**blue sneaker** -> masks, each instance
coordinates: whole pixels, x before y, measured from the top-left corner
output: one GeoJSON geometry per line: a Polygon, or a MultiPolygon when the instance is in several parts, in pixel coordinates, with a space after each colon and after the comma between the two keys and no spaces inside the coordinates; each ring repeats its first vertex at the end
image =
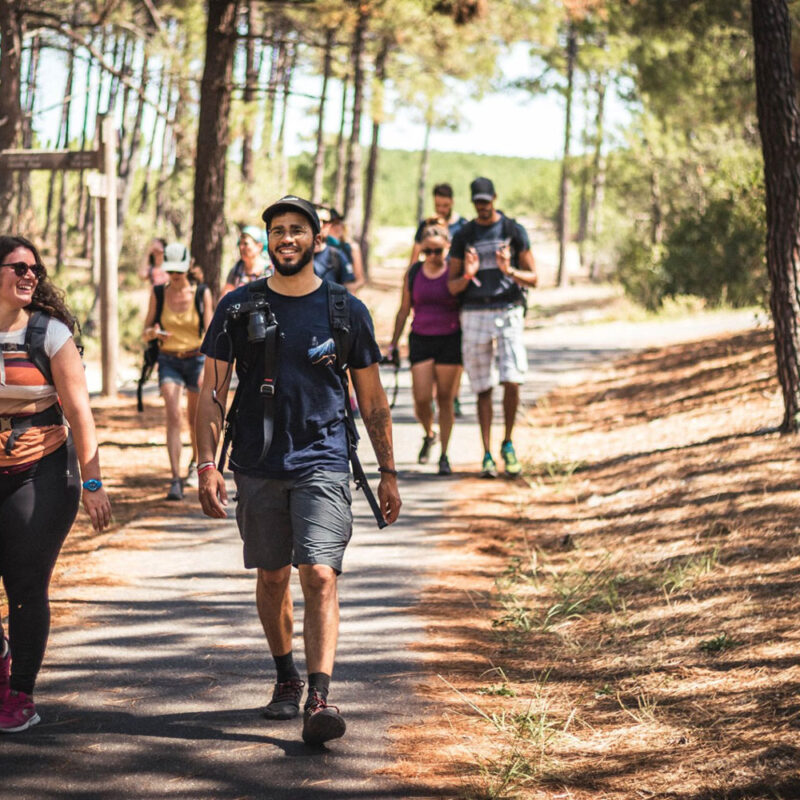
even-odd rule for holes
{"type": "Polygon", "coordinates": [[[492,456],[489,452],[486,452],[483,459],[480,477],[483,478],[494,478],[498,476],[496,464],[492,456]]]}
{"type": "Polygon", "coordinates": [[[501,447],[501,455],[505,464],[505,473],[510,476],[518,476],[521,472],[522,468],[516,456],[512,442],[510,440],[503,443],[501,447]]]}

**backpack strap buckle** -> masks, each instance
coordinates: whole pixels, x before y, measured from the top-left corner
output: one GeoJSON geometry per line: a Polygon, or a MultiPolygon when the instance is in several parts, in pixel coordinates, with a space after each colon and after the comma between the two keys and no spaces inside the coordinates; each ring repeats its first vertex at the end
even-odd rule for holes
{"type": "Polygon", "coordinates": [[[263,396],[275,396],[275,388],[274,381],[271,379],[264,378],[260,386],[260,394],[263,396]]]}

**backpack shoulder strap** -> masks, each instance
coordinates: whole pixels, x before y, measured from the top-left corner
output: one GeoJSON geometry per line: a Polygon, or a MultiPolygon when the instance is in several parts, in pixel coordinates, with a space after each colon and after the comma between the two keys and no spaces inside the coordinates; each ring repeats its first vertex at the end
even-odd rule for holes
{"type": "Polygon", "coordinates": [[[154,322],[154,325],[160,327],[165,299],[165,289],[164,284],[158,284],[153,287],[154,295],[156,299],[156,310],[154,322]]]}
{"type": "Polygon", "coordinates": [[[352,333],[351,329],[349,295],[346,288],[336,283],[328,282],[328,303],[329,319],[332,331],[336,352],[336,370],[345,374],[348,367],[352,333]]]}
{"type": "Polygon", "coordinates": [[[41,311],[34,311],[29,319],[24,342],[26,350],[31,361],[44,376],[49,384],[53,383],[50,360],[45,351],[45,340],[50,319],[48,315],[41,311]]]}
{"type": "Polygon", "coordinates": [[[196,288],[194,301],[199,320],[198,325],[198,334],[202,337],[205,331],[204,324],[204,296],[207,285],[203,283],[199,283],[196,288]]]}
{"type": "Polygon", "coordinates": [[[413,298],[413,288],[414,282],[422,267],[422,261],[418,261],[411,265],[408,274],[408,287],[411,300],[412,307],[414,303],[413,298]]]}

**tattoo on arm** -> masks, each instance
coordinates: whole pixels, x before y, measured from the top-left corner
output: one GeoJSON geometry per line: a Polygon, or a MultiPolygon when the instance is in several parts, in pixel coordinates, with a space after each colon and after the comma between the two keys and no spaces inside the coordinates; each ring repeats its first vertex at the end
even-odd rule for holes
{"type": "Polygon", "coordinates": [[[379,465],[387,465],[393,462],[393,451],[391,439],[391,416],[388,407],[379,407],[372,410],[362,418],[377,458],[379,465]]]}

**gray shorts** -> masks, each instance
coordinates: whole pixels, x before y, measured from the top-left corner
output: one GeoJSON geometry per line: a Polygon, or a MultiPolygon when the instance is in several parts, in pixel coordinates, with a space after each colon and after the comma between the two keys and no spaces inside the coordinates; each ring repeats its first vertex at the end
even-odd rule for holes
{"type": "Polygon", "coordinates": [[[351,493],[348,472],[318,471],[300,478],[272,479],[237,473],[233,473],[239,497],[235,515],[243,544],[245,568],[279,569],[290,564],[325,564],[341,574],[344,551],[352,535],[351,493]]]}

